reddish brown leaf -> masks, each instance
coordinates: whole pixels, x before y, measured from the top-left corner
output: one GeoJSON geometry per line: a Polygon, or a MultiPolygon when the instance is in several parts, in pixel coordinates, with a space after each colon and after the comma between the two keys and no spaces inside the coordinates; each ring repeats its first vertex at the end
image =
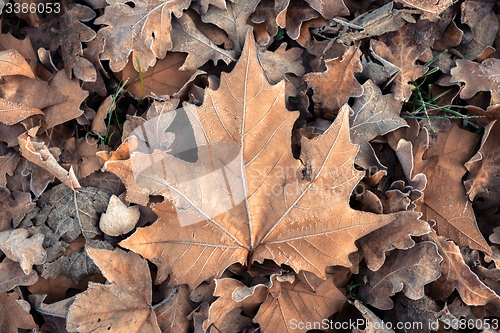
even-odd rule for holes
{"type": "Polygon", "coordinates": [[[490,248],[479,231],[471,203],[468,199],[461,179],[466,172],[464,165],[469,156],[476,134],[460,129],[455,123],[449,131],[439,133],[437,141],[422,157],[424,150],[419,148],[415,152],[416,156],[414,173],[424,172],[428,180],[424,195],[424,202],[418,209],[424,213],[424,219],[428,220],[432,219],[436,221],[438,234],[452,239],[460,245],[484,251],[486,253],[491,254],[490,248]]]}
{"type": "Polygon", "coordinates": [[[408,101],[412,93],[413,86],[411,83],[428,71],[427,67],[415,64],[416,60],[425,52],[426,48],[423,44],[417,44],[415,40],[416,24],[407,24],[397,31],[381,36],[379,41],[371,39],[370,46],[375,53],[380,57],[385,60],[400,68],[400,70],[395,77],[392,90],[397,100],[404,101],[408,101]]]}
{"type": "Polygon", "coordinates": [[[356,46],[351,46],[343,55],[342,60],[336,59],[332,59],[325,62],[327,69],[324,73],[309,73],[304,75],[304,79],[314,92],[313,99],[316,103],[315,107],[319,109],[321,113],[334,113],[347,102],[350,97],[360,97],[363,93],[363,86],[360,85],[354,76],[354,73],[362,72],[362,68],[360,60],[361,52],[356,46]]]}
{"type": "Polygon", "coordinates": [[[88,97],[88,92],[81,89],[80,86],[79,80],[75,78],[71,81],[64,71],[59,71],[52,79],[49,84],[49,87],[66,97],[66,100],[60,103],[48,107],[44,109],[45,115],[45,129],[49,129],[57,125],[76,118],[83,114],[83,112],[80,108],[81,103],[88,97]]]}

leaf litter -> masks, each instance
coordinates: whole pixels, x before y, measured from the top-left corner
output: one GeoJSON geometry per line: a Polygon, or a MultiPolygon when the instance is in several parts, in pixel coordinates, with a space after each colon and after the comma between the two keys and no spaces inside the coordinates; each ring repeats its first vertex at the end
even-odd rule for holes
{"type": "Polygon", "coordinates": [[[490,1],[454,0],[427,2],[408,0],[363,2],[348,0],[321,1],[255,0],[106,1],[64,4],[59,12],[39,12],[51,3],[34,1],[23,14],[9,11],[16,4],[1,2],[0,77],[0,328],[6,332],[264,332],[327,330],[360,319],[365,324],[354,327],[352,332],[403,332],[395,322],[422,323],[419,332],[449,329],[489,332],[500,320],[499,226],[498,127],[498,4],[490,1]]]}

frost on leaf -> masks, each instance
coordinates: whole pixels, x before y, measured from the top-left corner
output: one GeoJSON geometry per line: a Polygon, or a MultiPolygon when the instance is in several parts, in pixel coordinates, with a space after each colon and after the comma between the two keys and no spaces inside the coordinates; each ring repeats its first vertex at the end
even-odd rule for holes
{"type": "Polygon", "coordinates": [[[467,99],[471,98],[480,91],[490,91],[491,93],[492,104],[500,103],[500,81],[497,79],[500,72],[500,59],[487,59],[480,63],[474,62],[464,59],[457,59],[456,62],[457,66],[451,69],[451,73],[452,77],[449,82],[465,82],[465,85],[459,94],[462,99],[467,99]]]}
{"type": "MultiPolygon", "coordinates": [[[[294,159],[291,150],[291,131],[297,115],[286,110],[284,100],[284,81],[273,86],[269,85],[257,60],[255,43],[248,33],[245,50],[231,74],[222,74],[219,90],[206,89],[204,104],[199,108],[185,106],[196,140],[198,158],[196,162],[187,162],[159,150],[146,154],[133,151],[129,154],[109,158],[104,167],[119,176],[127,187],[127,200],[143,202],[151,195],[161,195],[167,200],[153,207],[159,218],[153,225],[139,229],[120,245],[141,254],[158,266],[157,282],[164,281],[171,273],[171,284],[188,283],[192,288],[211,276],[219,277],[227,267],[234,263],[249,265],[254,261],[274,260],[277,264],[287,264],[297,272],[304,270],[325,278],[325,266],[335,265],[349,266],[348,254],[356,251],[355,240],[395,219],[395,215],[379,215],[353,210],[349,205],[349,197],[362,176],[362,172],[355,170],[353,163],[358,148],[349,141],[348,108],[341,109],[337,119],[323,135],[312,140],[303,139],[300,160],[294,159]]],[[[134,146],[134,140],[128,140],[128,145],[134,146]]]]}
{"type": "Polygon", "coordinates": [[[0,250],[2,250],[8,258],[14,261],[19,262],[25,274],[30,274],[32,270],[32,266],[35,264],[43,264],[46,259],[46,253],[42,246],[42,244],[44,237],[42,234],[38,234],[28,239],[29,234],[27,230],[21,229],[14,229],[16,230],[11,230],[0,232],[0,250]]]}
{"type": "Polygon", "coordinates": [[[99,250],[87,247],[87,252],[101,270],[101,271],[110,284],[91,284],[85,292],[77,295],[75,302],[71,305],[67,317],[67,329],[71,332],[92,332],[102,330],[106,332],[142,332],[161,333],[156,316],[152,308],[152,286],[150,274],[147,262],[135,253],[127,253],[119,249],[113,251],[105,250],[99,250]]]}
{"type": "Polygon", "coordinates": [[[134,7],[129,6],[129,0],[108,0],[110,6],[106,7],[104,14],[95,20],[95,24],[103,24],[108,25],[97,32],[106,39],[105,49],[101,56],[101,60],[110,60],[110,67],[113,72],[120,72],[127,64],[130,53],[132,53],[134,68],[139,72],[138,62],[142,71],[156,64],[156,58],[164,58],[167,51],[172,48],[171,31],[171,16],[181,17],[183,10],[188,8],[191,2],[190,0],[175,0],[163,1],[157,0],[133,1],[134,7]]]}

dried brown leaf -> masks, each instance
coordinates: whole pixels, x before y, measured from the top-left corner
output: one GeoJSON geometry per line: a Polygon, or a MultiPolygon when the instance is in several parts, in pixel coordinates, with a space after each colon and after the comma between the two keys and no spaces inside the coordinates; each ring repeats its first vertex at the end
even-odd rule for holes
{"type": "Polygon", "coordinates": [[[12,193],[5,187],[0,187],[0,230],[6,230],[17,227],[21,221],[29,211],[36,205],[32,202],[30,193],[16,191],[12,191],[12,193]]]}
{"type": "Polygon", "coordinates": [[[11,151],[9,151],[6,155],[2,156],[0,156],[0,187],[5,187],[7,182],[6,175],[13,176],[20,159],[20,157],[19,153],[11,151]]]}
{"type": "Polygon", "coordinates": [[[171,16],[181,17],[182,11],[188,8],[191,2],[190,0],[180,0],[164,1],[156,0],[134,1],[134,8],[128,4],[129,0],[108,0],[109,6],[105,8],[105,14],[95,19],[95,24],[103,24],[107,26],[99,30],[98,34],[105,38],[106,44],[100,60],[110,60],[110,67],[113,72],[119,72],[124,68],[128,61],[130,53],[132,53],[132,62],[135,70],[139,71],[138,63],[143,72],[156,63],[156,58],[163,59],[172,47],[171,32],[171,16]]]}
{"type": "Polygon", "coordinates": [[[5,76],[18,75],[22,75],[34,79],[35,76],[30,67],[28,63],[21,54],[15,50],[8,50],[4,51],[0,51],[0,78],[5,76]]]}
{"type": "Polygon", "coordinates": [[[77,178],[71,166],[69,171],[64,169],[58,162],[52,153],[44,143],[33,141],[31,137],[29,137],[28,133],[24,133],[19,138],[20,151],[22,156],[31,162],[45,170],[65,184],[71,189],[76,191],[80,186],[77,178]]]}
{"type": "Polygon", "coordinates": [[[430,13],[425,17],[436,18],[441,13],[458,0],[429,0],[425,1],[415,0],[396,0],[396,2],[400,2],[409,7],[422,10],[422,11],[430,13]]]}
{"type": "Polygon", "coordinates": [[[300,77],[304,74],[305,70],[302,64],[302,49],[296,48],[286,49],[288,43],[282,43],[279,48],[272,52],[266,50],[258,55],[260,62],[269,83],[275,84],[284,79],[286,73],[292,73],[299,77],[300,77]]]}
{"type": "Polygon", "coordinates": [[[367,267],[372,271],[376,271],[381,268],[386,258],[386,251],[390,251],[395,249],[406,250],[416,245],[411,236],[422,236],[432,231],[429,225],[426,221],[420,220],[422,213],[409,211],[404,213],[400,213],[394,221],[387,225],[382,227],[363,237],[358,240],[361,252],[365,258],[367,267]]]}
{"type": "Polygon", "coordinates": [[[27,230],[22,229],[4,231],[0,232],[0,250],[2,250],[9,259],[20,263],[21,267],[25,274],[31,274],[33,265],[39,265],[44,263],[46,259],[46,251],[43,249],[42,244],[44,236],[40,234],[35,235],[30,238],[27,230]]]}
{"type": "Polygon", "coordinates": [[[18,329],[34,329],[38,327],[33,320],[33,318],[29,312],[24,309],[18,302],[23,302],[16,293],[10,293],[0,292],[0,304],[2,305],[0,308],[0,327],[6,332],[18,332],[18,329]]]}
{"type": "Polygon", "coordinates": [[[172,21],[172,51],[177,52],[182,52],[189,53],[183,64],[179,69],[181,71],[195,71],[211,59],[215,65],[220,59],[227,64],[236,60],[236,52],[218,47],[215,43],[204,35],[196,26],[192,16],[197,15],[194,11],[188,11],[179,18],[172,21]]]}
{"type": "Polygon", "coordinates": [[[66,97],[66,100],[60,103],[48,107],[44,109],[45,115],[45,129],[49,129],[57,125],[76,118],[82,115],[83,112],[80,108],[81,103],[86,99],[89,94],[87,91],[82,90],[78,79],[74,78],[70,80],[64,71],[60,71],[53,77],[49,84],[49,87],[66,97]]]}
{"type": "Polygon", "coordinates": [[[452,239],[460,245],[483,251],[487,254],[491,254],[490,248],[479,231],[471,203],[468,199],[461,179],[467,171],[464,166],[476,138],[475,134],[459,128],[455,123],[448,132],[440,132],[435,144],[428,150],[422,158],[423,148],[415,151],[416,156],[414,173],[422,172],[426,174],[428,182],[424,194],[424,203],[417,208],[424,213],[424,219],[428,220],[432,219],[436,221],[438,234],[452,239]]]}
{"type": "MultiPolygon", "coordinates": [[[[219,277],[226,268],[237,262],[248,265],[271,258],[278,264],[286,263],[296,271],[307,270],[323,278],[325,267],[331,265],[349,266],[348,254],[356,250],[354,240],[392,221],[394,215],[378,215],[357,211],[349,207],[350,194],[362,176],[352,165],[357,149],[349,140],[347,107],[342,109],[337,119],[323,135],[312,140],[303,139],[301,159],[297,160],[292,156],[290,137],[296,115],[286,110],[284,102],[284,82],[271,86],[266,80],[257,59],[254,41],[248,33],[246,48],[236,66],[230,74],[222,74],[219,90],[206,89],[204,104],[198,108],[184,106],[193,127],[199,159],[195,162],[187,162],[156,149],[151,155],[132,151],[127,160],[106,160],[105,168],[119,176],[127,186],[127,201],[146,203],[150,194],[161,195],[167,200],[153,207],[159,218],[152,226],[139,229],[120,245],[142,254],[159,267],[157,281],[164,281],[170,273],[172,284],[186,283],[193,287],[212,276],[219,277]],[[331,216],[339,216],[334,222],[331,216]]],[[[135,144],[132,139],[127,144],[135,144]]]]}
{"type": "Polygon", "coordinates": [[[254,319],[255,322],[259,323],[263,332],[285,332],[294,330],[300,332],[305,332],[312,329],[316,329],[319,327],[309,327],[316,323],[320,323],[334,313],[338,312],[343,304],[347,299],[337,288],[333,283],[333,279],[329,278],[322,283],[313,291],[309,286],[298,279],[294,283],[274,281],[266,300],[261,306],[257,314],[254,319]],[[301,327],[298,323],[306,324],[301,327]]]}
{"type": "Polygon", "coordinates": [[[93,19],[96,14],[91,8],[78,4],[73,4],[69,10],[65,10],[63,14],[58,18],[59,22],[59,29],[57,37],[53,40],[51,50],[58,47],[54,45],[60,46],[66,74],[70,80],[73,72],[75,77],[85,82],[95,82],[97,78],[96,69],[92,63],[84,57],[82,46],[82,42],[88,42],[94,39],[96,35],[93,29],[80,22],[87,22],[93,19]]]}
{"type": "Polygon", "coordinates": [[[20,266],[17,262],[5,259],[0,263],[0,291],[8,291],[13,289],[14,287],[22,285],[23,286],[28,286],[32,285],[38,281],[38,276],[37,272],[33,270],[29,274],[25,274],[20,266]]]}
{"type": "Polygon", "coordinates": [[[466,190],[470,200],[474,200],[479,194],[484,193],[498,201],[500,198],[500,185],[498,181],[500,171],[499,164],[500,154],[498,141],[500,136],[500,122],[496,120],[488,125],[485,129],[479,151],[464,165],[469,172],[467,179],[464,183],[466,190]]]}
{"type": "Polygon", "coordinates": [[[456,288],[461,298],[467,305],[477,306],[492,303],[498,307],[500,304],[500,297],[492,290],[485,285],[478,276],[471,271],[470,267],[466,264],[458,246],[444,237],[439,236],[434,232],[424,237],[433,242],[437,245],[439,252],[443,259],[440,265],[442,273],[441,277],[431,284],[429,290],[429,295],[438,300],[448,297],[456,288]]]}
{"type": "Polygon", "coordinates": [[[306,0],[312,8],[316,10],[326,19],[330,20],[336,16],[345,16],[349,15],[349,11],[347,7],[342,0],[306,0]]]}
{"type": "Polygon", "coordinates": [[[33,80],[29,78],[21,76],[16,76],[14,77],[8,77],[4,78],[2,83],[0,86],[0,97],[4,98],[12,102],[25,104],[35,108],[42,109],[55,104],[62,102],[67,98],[49,87],[47,82],[37,77],[33,80]]]}
{"type": "Polygon", "coordinates": [[[202,21],[206,23],[212,23],[225,31],[233,42],[233,50],[239,53],[242,49],[249,26],[246,23],[248,18],[255,10],[260,0],[247,0],[245,1],[239,1],[235,3],[229,2],[227,4],[227,9],[222,9],[214,6],[210,7],[204,16],[202,17],[202,21]]]}
{"type": "Polygon", "coordinates": [[[416,24],[407,24],[397,31],[381,36],[379,41],[371,39],[370,43],[370,47],[378,56],[387,61],[400,68],[400,70],[395,77],[392,90],[397,100],[404,101],[408,101],[412,93],[413,86],[412,82],[428,71],[427,67],[415,64],[416,60],[425,52],[426,48],[423,44],[417,44],[415,40],[416,28],[416,24]]]}
{"type": "Polygon", "coordinates": [[[146,96],[154,94],[157,96],[177,96],[183,93],[187,88],[189,83],[193,81],[203,71],[180,71],[179,69],[185,61],[187,56],[185,54],[176,52],[168,52],[165,58],[157,61],[156,65],[143,72],[143,83],[140,79],[139,74],[129,62],[122,72],[122,80],[128,80],[128,84],[127,88],[129,92],[138,98],[142,98],[146,96]]]}
{"type": "Polygon", "coordinates": [[[350,134],[352,142],[359,145],[360,149],[356,157],[355,163],[367,170],[374,167],[378,169],[387,169],[380,162],[369,142],[379,135],[384,135],[401,127],[409,127],[404,119],[400,117],[401,102],[394,98],[393,94],[383,95],[379,88],[370,80],[363,84],[363,95],[355,99],[355,101],[352,107],[353,112],[350,116],[350,134]]]}
{"type": "Polygon", "coordinates": [[[33,115],[42,115],[44,114],[40,109],[21,103],[12,102],[3,98],[0,98],[0,123],[7,125],[12,125],[18,123],[23,120],[33,115]]]}
{"type": "Polygon", "coordinates": [[[194,304],[189,297],[189,287],[185,285],[182,285],[173,287],[171,293],[160,303],[153,308],[156,315],[161,332],[166,333],[180,333],[189,332],[190,322],[186,317],[194,310],[194,304]]]}
{"type": "Polygon", "coordinates": [[[156,316],[152,308],[152,283],[147,262],[137,254],[117,249],[113,251],[93,249],[87,246],[86,251],[95,262],[109,283],[105,285],[99,284],[92,284],[85,292],[78,294],[68,313],[67,320],[67,331],[74,331],[87,332],[105,329],[110,332],[142,332],[161,333],[156,316]]]}
{"type": "Polygon", "coordinates": [[[359,272],[368,278],[368,284],[359,288],[359,298],[363,303],[371,305],[379,309],[384,310],[392,309],[394,304],[390,297],[394,295],[398,292],[403,291],[408,298],[415,300],[424,297],[424,285],[436,280],[442,274],[438,264],[444,259],[438,253],[438,247],[432,242],[422,242],[407,250],[396,250],[390,253],[384,264],[378,271],[374,272],[367,270],[359,272]]]}
{"type": "Polygon", "coordinates": [[[361,52],[356,46],[351,46],[343,55],[342,60],[336,59],[332,59],[325,62],[327,70],[321,73],[309,73],[304,75],[304,79],[314,92],[313,99],[315,102],[315,107],[322,113],[334,113],[342,107],[347,102],[350,97],[360,97],[363,93],[363,86],[361,86],[354,76],[354,73],[358,73],[362,71],[362,66],[360,60],[361,52]]]}
{"type": "Polygon", "coordinates": [[[465,85],[460,92],[460,97],[463,99],[470,99],[480,91],[487,91],[491,92],[492,105],[500,102],[500,82],[497,78],[500,72],[500,59],[487,59],[480,63],[479,63],[464,59],[457,59],[456,62],[457,67],[451,69],[451,73],[452,77],[449,82],[465,82],[465,85]]]}

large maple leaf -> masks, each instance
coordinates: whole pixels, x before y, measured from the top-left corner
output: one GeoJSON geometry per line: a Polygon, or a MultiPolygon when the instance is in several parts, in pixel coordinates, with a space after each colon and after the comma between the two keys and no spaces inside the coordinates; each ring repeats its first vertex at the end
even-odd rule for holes
{"type": "MultiPolygon", "coordinates": [[[[349,140],[349,112],[347,106],[341,109],[337,119],[323,135],[312,140],[304,139],[300,159],[295,159],[292,154],[290,141],[292,129],[297,113],[286,111],[284,97],[284,81],[272,86],[266,80],[256,54],[255,42],[249,33],[246,39],[245,48],[234,70],[229,74],[222,73],[220,88],[216,90],[207,89],[202,107],[185,106],[197,143],[198,160],[191,164],[157,149],[148,154],[135,151],[129,154],[118,152],[111,155],[105,165],[106,169],[118,175],[126,185],[128,200],[143,201],[149,195],[161,195],[167,200],[153,207],[159,218],[153,225],[138,230],[119,245],[141,254],[158,266],[157,283],[165,280],[170,273],[172,284],[186,283],[193,287],[211,276],[220,276],[228,266],[234,263],[245,265],[270,259],[279,264],[287,264],[297,272],[304,270],[325,278],[325,267],[331,265],[351,266],[347,254],[356,251],[355,240],[392,221],[395,215],[379,215],[353,210],[349,205],[349,197],[362,176],[362,172],[355,170],[353,164],[358,148],[349,140]]],[[[132,138],[126,145],[134,146],[132,138]]]]}

